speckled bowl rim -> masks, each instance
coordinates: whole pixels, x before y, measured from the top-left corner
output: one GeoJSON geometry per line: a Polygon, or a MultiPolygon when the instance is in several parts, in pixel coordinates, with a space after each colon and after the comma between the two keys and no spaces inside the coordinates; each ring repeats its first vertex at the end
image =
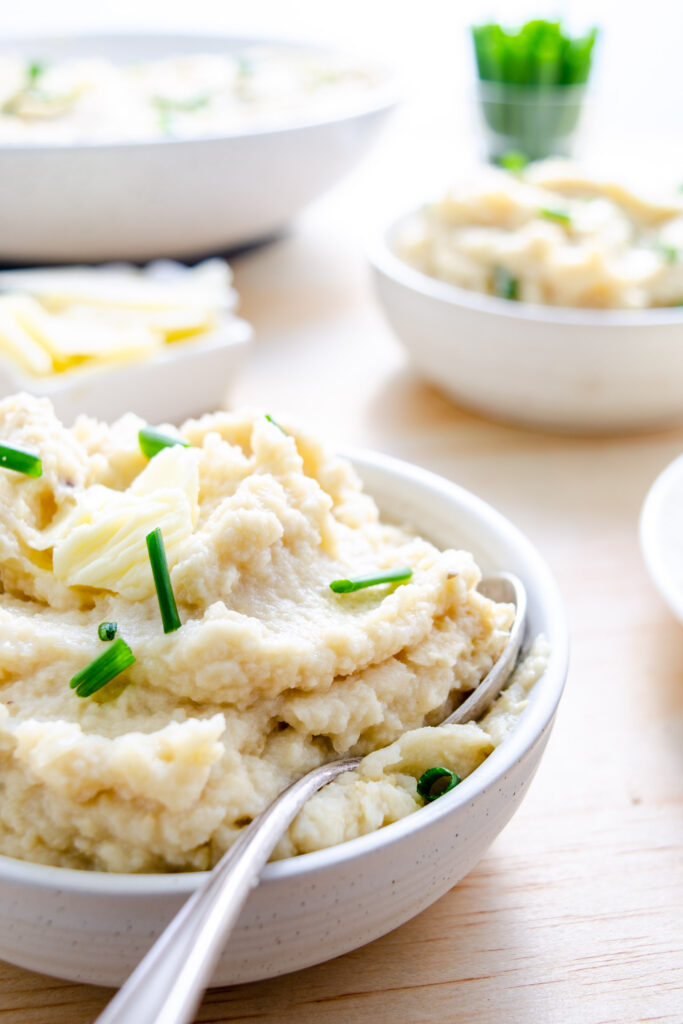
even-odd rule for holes
{"type": "MultiPolygon", "coordinates": [[[[370,833],[326,849],[270,863],[262,871],[260,884],[280,882],[303,875],[315,876],[327,870],[349,865],[379,848],[398,844],[407,836],[417,833],[471,801],[502,778],[541,737],[552,721],[564,687],[568,663],[568,631],[560,593],[547,564],[527,537],[504,516],[487,503],[464,488],[436,474],[390,456],[354,449],[341,452],[353,462],[362,478],[364,468],[375,469],[402,478],[407,486],[416,485],[424,491],[436,491],[448,497],[482,527],[482,535],[501,537],[517,550],[526,567],[524,574],[531,595],[536,594],[541,600],[550,629],[551,651],[546,671],[535,687],[528,705],[511,735],[469,776],[453,791],[403,819],[370,833]]],[[[117,896],[190,894],[205,879],[207,872],[152,874],[118,874],[42,865],[0,855],[0,879],[39,888],[104,896],[117,896]]]]}
{"type": "Polygon", "coordinates": [[[426,298],[435,300],[454,309],[462,308],[498,317],[554,325],[605,328],[604,336],[607,343],[619,343],[621,330],[631,328],[654,327],[663,325],[683,327],[683,307],[655,307],[642,310],[598,310],[547,305],[510,300],[466,289],[430,276],[407,263],[394,252],[392,244],[398,230],[421,211],[419,205],[397,217],[376,237],[368,243],[368,258],[375,270],[398,284],[426,298]]]}
{"type": "MultiPolygon", "coordinates": [[[[350,101],[328,116],[322,114],[289,122],[236,129],[226,132],[216,132],[188,137],[153,137],[136,139],[23,143],[0,143],[0,156],[13,153],[45,155],[53,153],[64,153],[139,151],[149,147],[168,147],[174,149],[200,144],[227,143],[244,139],[286,136],[291,133],[341,124],[392,109],[400,102],[402,90],[396,74],[380,62],[365,58],[368,64],[381,73],[381,82],[368,88],[367,95],[350,101]]],[[[182,31],[159,32],[142,30],[130,31],[59,33],[30,33],[0,39],[0,55],[30,48],[53,47],[76,40],[81,44],[89,43],[101,48],[145,44],[167,44],[171,53],[176,46],[182,53],[182,45],[198,46],[205,45],[214,53],[219,40],[228,48],[271,46],[281,50],[299,50],[319,54],[355,57],[353,51],[304,39],[241,34],[182,31]]],[[[361,53],[357,58],[361,63],[364,59],[361,53]]]]}

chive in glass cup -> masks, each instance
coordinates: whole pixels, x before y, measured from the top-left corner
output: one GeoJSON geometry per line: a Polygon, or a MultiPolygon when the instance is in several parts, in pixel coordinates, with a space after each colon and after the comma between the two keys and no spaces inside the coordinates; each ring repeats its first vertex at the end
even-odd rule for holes
{"type": "Polygon", "coordinates": [[[522,152],[530,161],[552,156],[570,156],[579,126],[587,88],[587,84],[561,85],[528,85],[478,80],[477,95],[482,124],[486,153],[489,160],[496,161],[511,151],[522,152]]]}

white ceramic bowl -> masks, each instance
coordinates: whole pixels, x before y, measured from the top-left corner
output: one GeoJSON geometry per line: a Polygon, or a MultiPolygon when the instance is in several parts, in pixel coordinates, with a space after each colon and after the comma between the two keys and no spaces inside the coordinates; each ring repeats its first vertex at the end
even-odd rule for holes
{"type": "MultiPolygon", "coordinates": [[[[234,248],[266,238],[286,225],[300,210],[349,171],[366,152],[396,100],[395,88],[388,82],[370,90],[345,110],[270,129],[254,129],[202,138],[137,141],[127,143],[0,146],[0,261],[28,263],[95,261],[117,259],[141,261],[162,256],[187,258],[204,253],[234,248]]],[[[26,53],[50,60],[95,55],[125,61],[194,53],[218,53],[261,44],[325,53],[320,47],[257,38],[187,35],[111,34],[57,38],[1,39],[0,53],[26,53]]]]}
{"type": "Polygon", "coordinates": [[[393,245],[403,225],[414,216],[413,212],[395,221],[371,250],[377,294],[391,326],[404,345],[419,372],[461,404],[492,417],[534,427],[573,432],[603,432],[656,428],[683,418],[683,309],[673,308],[632,311],[604,311],[545,306],[506,300],[466,290],[423,274],[395,255],[393,245]]]}
{"type": "MultiPolygon", "coordinates": [[[[441,546],[462,546],[473,551],[483,569],[505,568],[518,574],[526,584],[529,600],[529,635],[546,634],[552,648],[549,661],[514,732],[457,789],[406,818],[373,833],[329,849],[266,865],[260,884],[252,891],[216,970],[212,983],[225,985],[274,976],[327,960],[369,942],[408,920],[444,894],[473,867],[519,805],[541,757],[564,684],[567,666],[567,630],[559,594],[548,568],[528,539],[492,507],[451,482],[409,465],[378,455],[360,454],[353,458],[368,491],[375,496],[387,518],[409,522],[441,546]]],[[[0,856],[0,957],[22,966],[69,979],[108,985],[120,984],[203,875],[112,875],[41,866],[0,856]]]]}
{"type": "Polygon", "coordinates": [[[652,581],[677,618],[683,623],[683,454],[666,467],[655,480],[646,497],[641,512],[639,526],[640,545],[644,560],[652,581]]]}
{"type": "Polygon", "coordinates": [[[130,410],[151,423],[180,422],[224,405],[229,383],[239,368],[253,333],[249,323],[228,313],[222,325],[199,339],[190,338],[165,345],[149,359],[74,369],[47,377],[32,377],[8,361],[0,359],[0,396],[24,391],[50,399],[60,420],[69,426],[79,413],[89,415],[101,420],[111,422],[130,410]]]}

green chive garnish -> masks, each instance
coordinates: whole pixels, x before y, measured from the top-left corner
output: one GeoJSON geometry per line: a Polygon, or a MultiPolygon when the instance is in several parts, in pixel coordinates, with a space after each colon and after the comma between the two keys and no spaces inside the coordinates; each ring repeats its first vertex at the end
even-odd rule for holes
{"type": "Polygon", "coordinates": [[[529,159],[525,154],[517,150],[510,150],[502,155],[497,161],[500,167],[512,173],[519,173],[529,164],[529,159]]]}
{"type": "Polygon", "coordinates": [[[42,460],[36,455],[19,448],[12,446],[0,444],[0,467],[8,469],[33,477],[37,478],[42,475],[42,460]]]}
{"type": "Polygon", "coordinates": [[[135,662],[135,658],[127,644],[122,638],[118,638],[98,656],[72,678],[69,685],[75,691],[77,696],[83,698],[88,697],[105,686],[118,675],[135,662]]]}
{"type": "Polygon", "coordinates": [[[285,436],[289,436],[282,426],[274,419],[268,414],[265,414],[265,419],[280,430],[285,436]]]}
{"type": "Polygon", "coordinates": [[[26,76],[30,86],[34,86],[39,78],[44,74],[47,69],[47,65],[45,61],[37,60],[29,62],[26,68],[26,76]]]}
{"type": "Polygon", "coordinates": [[[660,243],[655,246],[656,250],[666,263],[672,264],[678,261],[680,254],[680,250],[672,246],[660,243]]]}
{"type": "Polygon", "coordinates": [[[564,211],[551,208],[542,208],[538,211],[540,216],[546,219],[552,220],[567,226],[571,225],[571,216],[564,211]]]}
{"type": "Polygon", "coordinates": [[[508,271],[501,267],[495,267],[493,281],[494,294],[505,299],[514,300],[518,298],[519,283],[517,279],[511,275],[508,271]]]}
{"type": "Polygon", "coordinates": [[[171,584],[161,528],[157,528],[146,536],[146,541],[160,609],[164,633],[170,633],[180,628],[181,624],[171,584]]]}
{"type": "Polygon", "coordinates": [[[110,641],[114,639],[117,631],[117,622],[102,622],[98,627],[98,636],[103,641],[110,641]]]}
{"type": "Polygon", "coordinates": [[[431,802],[457,786],[461,780],[457,774],[446,768],[436,766],[427,770],[422,774],[417,783],[417,792],[424,798],[425,802],[431,802]]]}
{"type": "Polygon", "coordinates": [[[143,428],[138,432],[139,445],[144,455],[149,459],[153,458],[157,454],[164,448],[179,445],[186,447],[190,447],[189,443],[162,433],[151,428],[143,428]]]}
{"type": "Polygon", "coordinates": [[[381,573],[335,580],[329,584],[331,590],[336,593],[352,593],[366,588],[388,583],[398,583],[407,581],[412,577],[413,569],[406,567],[402,567],[381,573]]]}

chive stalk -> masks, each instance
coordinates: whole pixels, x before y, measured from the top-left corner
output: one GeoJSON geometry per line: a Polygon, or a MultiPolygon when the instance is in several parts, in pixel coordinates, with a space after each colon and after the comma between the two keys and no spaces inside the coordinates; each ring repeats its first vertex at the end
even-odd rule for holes
{"type": "Polygon", "coordinates": [[[498,266],[494,268],[493,277],[493,291],[496,296],[510,300],[518,300],[519,284],[518,279],[513,276],[503,267],[498,266]]]}
{"type": "Polygon", "coordinates": [[[99,624],[98,629],[98,635],[101,641],[111,641],[115,638],[117,630],[117,623],[106,621],[99,624]]]}
{"type": "Polygon", "coordinates": [[[118,675],[135,662],[135,658],[127,644],[122,638],[118,638],[90,663],[74,675],[69,684],[78,697],[85,698],[90,696],[105,686],[118,675]]]}
{"type": "Polygon", "coordinates": [[[269,414],[265,414],[265,419],[270,423],[279,429],[285,436],[289,436],[284,428],[273,418],[269,414]]]}
{"type": "Polygon", "coordinates": [[[571,225],[571,216],[565,211],[553,208],[540,208],[538,212],[541,217],[557,222],[565,226],[571,225]]]}
{"type": "Polygon", "coordinates": [[[39,456],[16,447],[4,444],[0,444],[0,467],[14,471],[35,478],[42,476],[42,462],[39,456]]]}
{"type": "Polygon", "coordinates": [[[417,793],[424,798],[425,802],[431,802],[452,789],[460,783],[461,779],[457,774],[446,768],[435,766],[425,771],[417,781],[417,793]]]}
{"type": "Polygon", "coordinates": [[[383,572],[350,578],[336,579],[328,585],[333,592],[342,594],[355,592],[370,587],[382,584],[407,582],[413,576],[413,569],[406,567],[394,569],[383,572]]]}
{"type": "Polygon", "coordinates": [[[170,633],[180,628],[181,624],[171,583],[161,528],[157,527],[146,536],[147,547],[153,576],[158,598],[164,633],[170,633]]]}
{"type": "Polygon", "coordinates": [[[189,443],[177,438],[162,433],[151,428],[146,427],[139,430],[138,437],[140,447],[144,455],[149,459],[153,458],[157,454],[164,448],[179,445],[186,447],[190,447],[189,443]]]}

